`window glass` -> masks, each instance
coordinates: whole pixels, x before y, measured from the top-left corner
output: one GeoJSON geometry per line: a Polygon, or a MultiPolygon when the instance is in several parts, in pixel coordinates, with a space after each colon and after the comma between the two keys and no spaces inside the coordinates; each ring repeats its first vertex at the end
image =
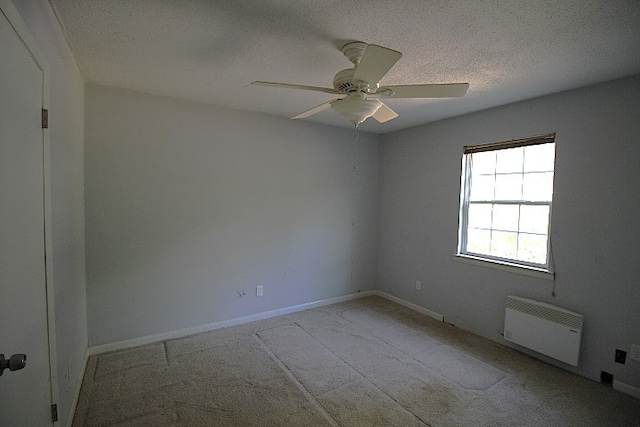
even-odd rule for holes
{"type": "Polygon", "coordinates": [[[463,175],[461,191],[460,225],[458,247],[458,254],[470,255],[500,262],[507,261],[529,267],[539,267],[549,270],[548,240],[553,192],[555,152],[555,142],[515,144],[510,140],[503,148],[499,142],[475,151],[472,146],[463,156],[463,175]]]}
{"type": "Polygon", "coordinates": [[[520,208],[519,231],[526,233],[546,234],[549,222],[549,206],[545,205],[539,205],[535,206],[527,205],[522,205],[520,208]]]}
{"type": "Polygon", "coordinates": [[[475,201],[492,200],[494,199],[495,183],[496,178],[495,175],[478,175],[473,177],[471,181],[476,184],[471,187],[471,192],[470,199],[475,201]]]}
{"type": "Polygon", "coordinates": [[[544,254],[546,254],[547,242],[547,235],[541,235],[525,234],[521,233],[519,236],[518,260],[527,261],[538,264],[543,264],[546,260],[544,254]]]}
{"type": "Polygon", "coordinates": [[[515,259],[517,254],[518,233],[513,232],[508,232],[495,230],[492,232],[491,245],[491,255],[502,258],[515,259]]]}
{"type": "Polygon", "coordinates": [[[519,205],[494,205],[493,210],[493,215],[492,228],[497,230],[518,232],[519,226],[519,205]]]}
{"type": "Polygon", "coordinates": [[[492,205],[485,203],[480,203],[476,204],[469,205],[469,228],[479,228],[490,229],[492,222],[492,205]]]}
{"type": "Polygon", "coordinates": [[[495,151],[496,155],[496,173],[500,173],[521,172],[523,165],[523,156],[524,150],[522,146],[517,148],[512,148],[500,150],[495,151]]]}
{"type": "Polygon", "coordinates": [[[476,153],[473,157],[473,172],[476,174],[495,174],[496,162],[496,153],[492,151],[484,152],[476,153]]]}
{"type": "Polygon", "coordinates": [[[495,199],[500,200],[518,200],[522,198],[523,174],[504,174],[502,175],[496,175],[495,192],[495,199]]]}
{"type": "Polygon", "coordinates": [[[491,230],[469,229],[468,235],[469,243],[467,244],[467,248],[470,253],[481,254],[489,254],[491,246],[490,247],[491,239],[491,230]]]}
{"type": "Polygon", "coordinates": [[[553,190],[553,172],[535,172],[531,173],[523,174],[523,194],[522,199],[530,201],[551,201],[553,190]]]}
{"type": "Polygon", "coordinates": [[[525,153],[524,162],[524,172],[534,172],[539,171],[550,172],[554,172],[555,148],[554,144],[539,144],[541,145],[528,146],[525,153]]]}

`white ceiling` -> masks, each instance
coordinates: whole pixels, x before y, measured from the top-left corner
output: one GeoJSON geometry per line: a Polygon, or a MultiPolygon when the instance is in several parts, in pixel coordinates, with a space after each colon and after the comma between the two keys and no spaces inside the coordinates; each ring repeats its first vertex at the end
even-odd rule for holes
{"type": "MultiPolygon", "coordinates": [[[[385,100],[400,116],[382,125],[369,118],[360,129],[383,133],[534,97],[640,73],[640,0],[349,0],[50,0],[57,12],[78,65],[86,81],[210,103],[225,107],[290,117],[333,98],[327,94],[247,85],[252,81],[261,80],[330,87],[335,73],[352,65],[339,50],[349,41],[373,43],[401,51],[404,55],[380,84],[470,82],[470,88],[465,98],[430,100],[385,100]]],[[[330,109],[304,120],[347,127],[353,126],[330,109]]]]}

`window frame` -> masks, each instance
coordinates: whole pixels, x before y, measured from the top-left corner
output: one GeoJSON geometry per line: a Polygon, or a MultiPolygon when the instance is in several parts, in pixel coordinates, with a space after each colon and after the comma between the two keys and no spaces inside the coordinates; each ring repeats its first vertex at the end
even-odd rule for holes
{"type": "MultiPolygon", "coordinates": [[[[550,201],[512,200],[495,199],[476,201],[471,201],[471,175],[472,171],[471,156],[474,153],[493,151],[551,143],[555,143],[555,133],[521,139],[495,142],[477,145],[464,146],[462,160],[460,194],[458,237],[455,258],[478,265],[491,266],[498,266],[503,269],[519,272],[530,273],[534,275],[553,276],[553,257],[551,239],[551,230],[553,203],[553,194],[550,201]],[[468,251],[467,247],[468,243],[469,207],[471,203],[486,203],[516,206],[548,206],[549,215],[546,233],[547,240],[546,257],[546,263],[539,263],[468,251]]],[[[554,155],[553,176],[552,186],[555,184],[555,157],[554,155]]],[[[518,231],[518,235],[522,234],[518,231]]]]}

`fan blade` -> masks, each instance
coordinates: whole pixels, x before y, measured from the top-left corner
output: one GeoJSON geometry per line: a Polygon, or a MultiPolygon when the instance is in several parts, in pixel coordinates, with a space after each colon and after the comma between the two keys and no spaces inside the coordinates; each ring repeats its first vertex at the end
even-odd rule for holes
{"type": "Polygon", "coordinates": [[[387,121],[391,120],[397,117],[398,115],[397,113],[383,103],[382,102],[380,107],[373,116],[373,118],[377,120],[379,123],[383,123],[387,121]]]}
{"type": "Polygon", "coordinates": [[[332,101],[328,101],[313,108],[299,114],[291,118],[294,119],[298,119],[305,118],[320,112],[326,109],[330,108],[331,104],[332,101]]]}
{"type": "Polygon", "coordinates": [[[400,58],[403,55],[397,51],[376,45],[368,45],[359,63],[353,76],[354,80],[358,80],[366,82],[371,86],[375,86],[387,73],[400,58]]]}
{"type": "Polygon", "coordinates": [[[465,95],[469,87],[469,83],[452,83],[450,84],[434,84],[412,85],[385,86],[378,89],[374,95],[381,97],[396,98],[437,98],[460,97],[465,95]]]}
{"type": "Polygon", "coordinates": [[[332,94],[340,94],[340,92],[332,88],[328,88],[311,86],[291,84],[284,83],[270,82],[259,81],[255,81],[250,84],[254,85],[283,88],[290,89],[296,89],[303,90],[320,92],[332,94]]]}

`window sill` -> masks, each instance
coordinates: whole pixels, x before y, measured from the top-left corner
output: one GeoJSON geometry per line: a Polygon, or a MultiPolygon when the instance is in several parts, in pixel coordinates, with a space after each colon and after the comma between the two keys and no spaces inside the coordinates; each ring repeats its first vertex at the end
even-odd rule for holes
{"type": "Polygon", "coordinates": [[[548,280],[554,280],[554,272],[543,269],[512,264],[505,262],[495,261],[467,255],[459,254],[454,254],[452,258],[456,261],[470,264],[478,266],[496,269],[522,275],[548,280]]]}

